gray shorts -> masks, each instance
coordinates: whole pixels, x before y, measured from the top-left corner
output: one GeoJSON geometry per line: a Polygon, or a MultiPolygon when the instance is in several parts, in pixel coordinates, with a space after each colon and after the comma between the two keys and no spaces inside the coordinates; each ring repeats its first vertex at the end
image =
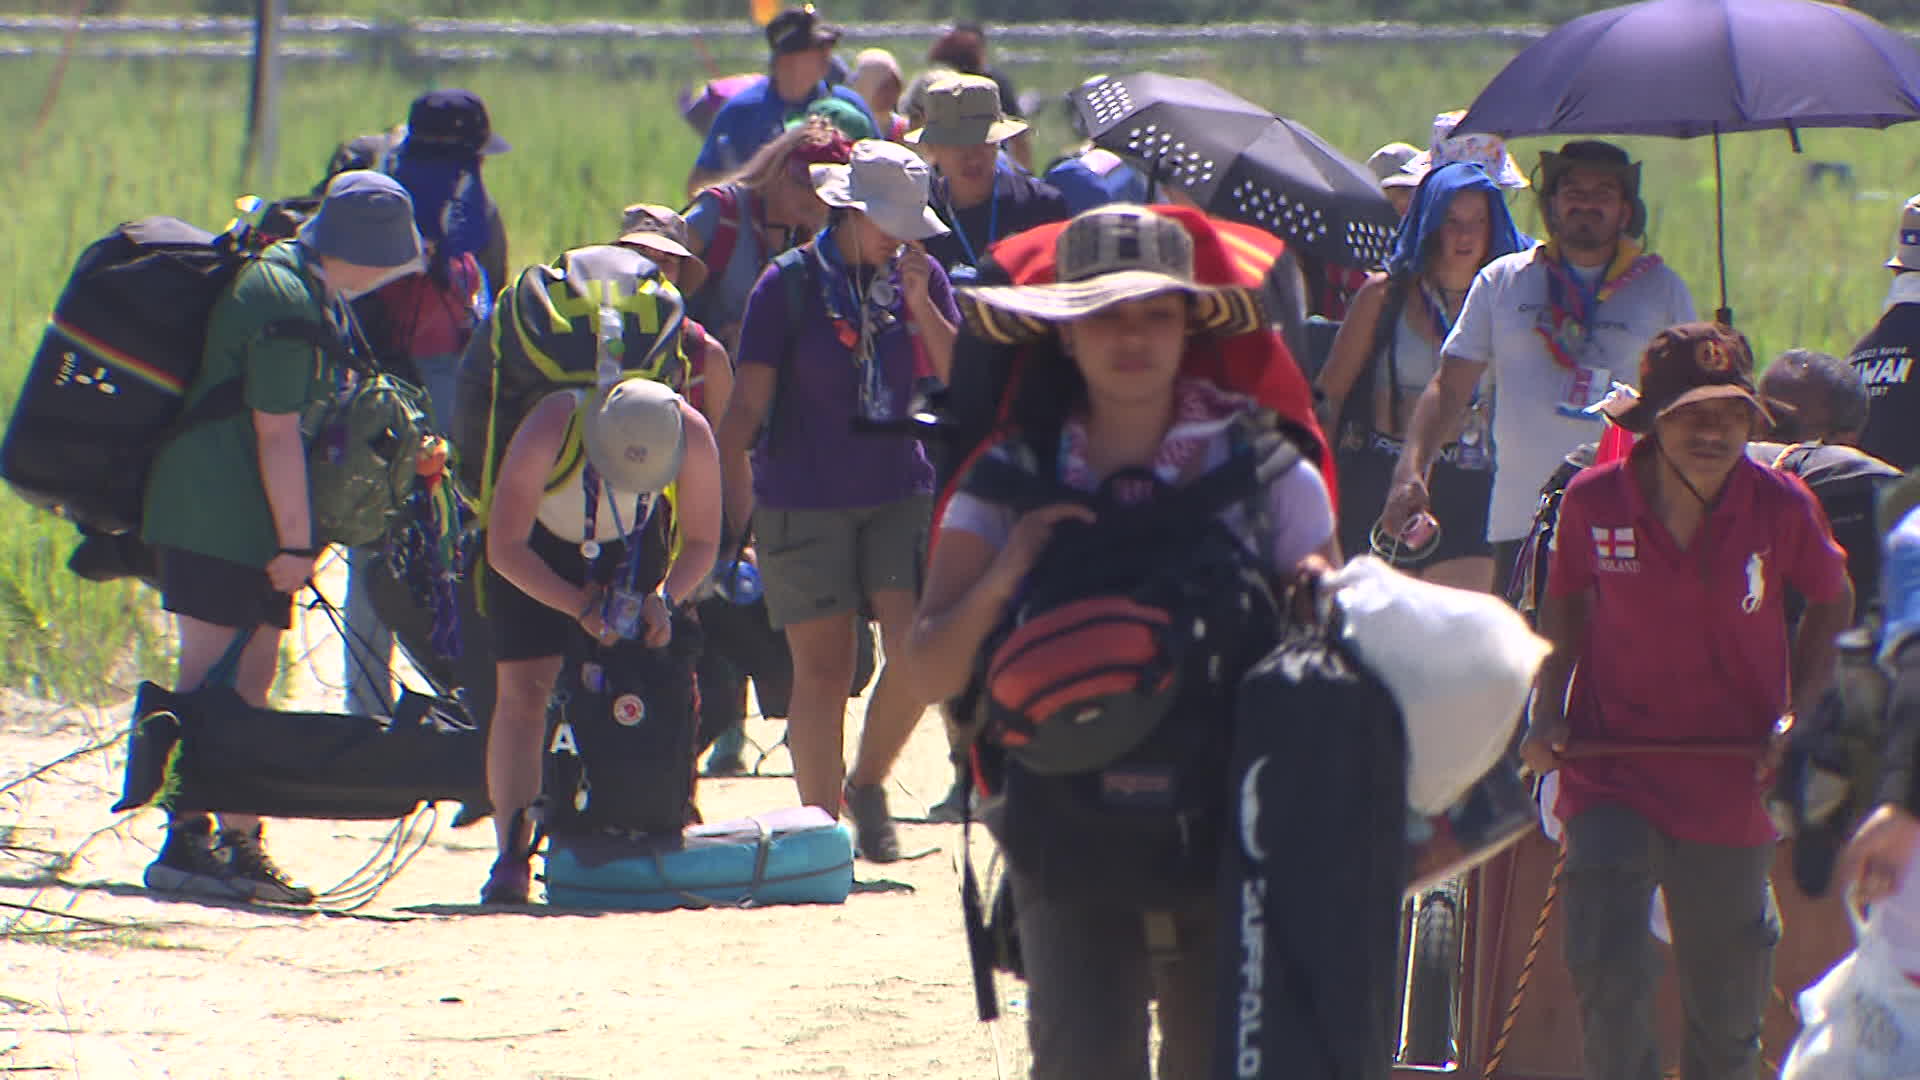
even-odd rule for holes
{"type": "Polygon", "coordinates": [[[917,594],[931,513],[931,496],[913,496],[879,506],[828,510],[760,510],[754,518],[759,563],[770,619],[775,628],[868,609],[872,593],[895,590],[917,594]]]}

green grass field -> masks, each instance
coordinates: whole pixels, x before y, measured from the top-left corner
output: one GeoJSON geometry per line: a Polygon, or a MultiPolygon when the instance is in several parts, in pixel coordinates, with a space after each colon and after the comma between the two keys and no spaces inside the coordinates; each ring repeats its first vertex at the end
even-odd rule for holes
{"type": "MultiPolygon", "coordinates": [[[[9,403],[60,284],[78,250],[119,220],[154,213],[174,214],[216,228],[232,214],[246,103],[245,65],[209,61],[74,61],[43,132],[29,130],[54,65],[47,60],[14,60],[0,84],[0,108],[11,119],[0,192],[7,214],[0,266],[0,401],[9,403]]],[[[276,184],[258,194],[284,194],[310,185],[337,140],[399,120],[411,96],[431,84],[468,86],[482,93],[515,151],[490,163],[486,180],[505,211],[516,262],[547,258],[569,246],[607,238],[619,206],[641,199],[676,203],[697,143],[672,107],[672,92],[704,74],[696,50],[664,46],[644,78],[590,48],[540,67],[496,65],[435,72],[321,65],[294,66],[286,75],[276,184]]],[[[1804,156],[1792,155],[1784,132],[1734,136],[1726,139],[1727,243],[1733,307],[1763,356],[1797,345],[1843,352],[1875,319],[1886,286],[1884,260],[1900,205],[1915,187],[1920,127],[1879,132],[1803,132],[1804,156]],[[1812,161],[1844,162],[1852,168],[1854,186],[1812,188],[1804,178],[1812,161]]],[[[1327,45],[1302,56],[1229,43],[1182,65],[1088,61],[1070,41],[1044,60],[1014,70],[1024,88],[1058,94],[1099,69],[1127,70],[1151,66],[1212,79],[1310,126],[1358,158],[1389,138],[1424,144],[1433,112],[1466,104],[1507,58],[1507,50],[1478,46],[1327,45]]],[[[112,697],[132,645],[133,669],[150,673],[165,660],[154,639],[151,596],[136,588],[88,586],[62,570],[71,530],[12,498],[0,499],[0,683],[78,700],[112,697]]],[[[1652,244],[1690,281],[1703,314],[1715,307],[1712,145],[1707,141],[1628,140],[1645,160],[1652,244]]],[[[1061,112],[1038,118],[1038,151],[1047,156],[1073,141],[1061,112]]],[[[751,69],[757,61],[750,42],[715,47],[720,71],[751,69]]],[[[1523,194],[1515,203],[1522,228],[1539,228],[1532,198],[1523,194]]],[[[914,56],[924,42],[877,42],[914,56]]],[[[1514,147],[1530,168],[1538,141],[1514,147]]]]}

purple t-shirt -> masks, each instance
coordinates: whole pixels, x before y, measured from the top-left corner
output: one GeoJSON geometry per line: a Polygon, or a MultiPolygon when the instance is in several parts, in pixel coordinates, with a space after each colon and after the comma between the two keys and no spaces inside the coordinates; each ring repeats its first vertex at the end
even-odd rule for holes
{"type": "MultiPolygon", "coordinates": [[[[775,367],[778,385],[766,432],[753,454],[755,496],[762,506],[786,510],[870,507],[932,492],[934,472],[918,440],[904,436],[854,433],[852,423],[859,410],[861,374],[853,349],[843,344],[822,292],[822,266],[810,249],[802,316],[797,326],[789,325],[788,285],[781,281],[777,263],[764,270],[747,302],[736,363],[775,367]]],[[[895,273],[890,325],[875,331],[874,353],[893,418],[905,414],[920,367],[895,273]]],[[[956,325],[960,317],[946,275],[936,262],[928,289],[935,305],[956,325]]]]}

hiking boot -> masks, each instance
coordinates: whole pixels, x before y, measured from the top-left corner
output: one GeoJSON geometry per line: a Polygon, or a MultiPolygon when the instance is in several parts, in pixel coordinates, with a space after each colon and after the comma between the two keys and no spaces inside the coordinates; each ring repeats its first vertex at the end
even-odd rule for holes
{"type": "Polygon", "coordinates": [[[196,821],[177,821],[169,824],[165,841],[159,855],[145,870],[143,877],[146,887],[154,892],[240,902],[252,900],[254,893],[251,885],[236,878],[230,864],[215,851],[211,821],[201,818],[196,821]]]}
{"type": "Polygon", "coordinates": [[[225,856],[234,880],[251,889],[249,898],[261,902],[291,905],[308,905],[314,902],[313,890],[293,884],[264,851],[261,827],[255,826],[252,830],[221,829],[219,849],[225,856]]]}
{"type": "Polygon", "coordinates": [[[528,905],[530,901],[531,867],[527,859],[514,860],[502,855],[493,863],[487,880],[480,893],[480,904],[485,905],[528,905]]]}
{"type": "Polygon", "coordinates": [[[959,823],[963,820],[971,793],[970,773],[966,766],[956,766],[954,781],[949,791],[941,801],[928,809],[926,818],[929,823],[959,823]]]}
{"type": "Polygon", "coordinates": [[[889,810],[884,785],[848,785],[844,790],[844,804],[848,815],[853,821],[857,850],[860,856],[871,862],[882,863],[897,861],[901,856],[899,841],[889,810]]]}

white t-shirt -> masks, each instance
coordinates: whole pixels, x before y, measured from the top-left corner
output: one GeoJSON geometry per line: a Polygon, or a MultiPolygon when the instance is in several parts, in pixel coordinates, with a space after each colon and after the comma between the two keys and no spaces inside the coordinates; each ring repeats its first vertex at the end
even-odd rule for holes
{"type": "MultiPolygon", "coordinates": [[[[1528,533],[1542,486],[1569,451],[1602,435],[1604,422],[1595,415],[1565,415],[1559,407],[1569,400],[1570,372],[1555,359],[1537,328],[1550,325],[1548,267],[1539,248],[1498,258],[1478,272],[1462,312],[1442,350],[1447,358],[1487,365],[1494,396],[1495,476],[1487,539],[1495,543],[1521,539],[1528,533]]],[[[1668,267],[1662,264],[1630,280],[1598,307],[1591,348],[1580,356],[1580,363],[1596,368],[1594,401],[1613,383],[1636,384],[1641,353],[1655,334],[1672,325],[1694,321],[1695,309],[1686,283],[1668,267]]]]}

